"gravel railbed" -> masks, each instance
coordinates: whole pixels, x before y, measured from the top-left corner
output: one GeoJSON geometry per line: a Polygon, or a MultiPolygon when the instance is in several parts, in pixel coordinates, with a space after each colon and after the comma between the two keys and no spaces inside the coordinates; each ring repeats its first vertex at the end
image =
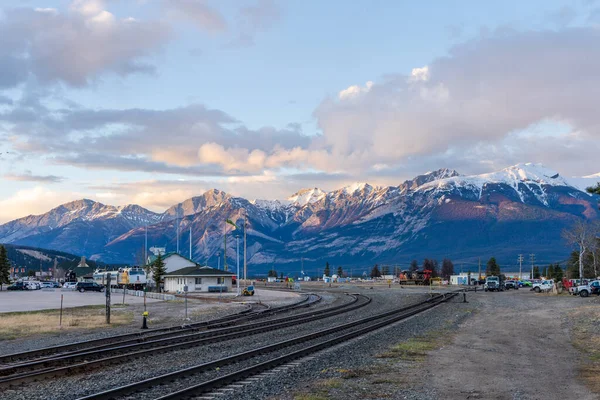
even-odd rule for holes
{"type": "MultiPolygon", "coordinates": [[[[126,308],[113,307],[113,314],[121,312],[133,312],[134,320],[130,325],[112,326],[107,329],[61,331],[57,333],[32,336],[26,338],[0,341],[0,355],[10,354],[71,343],[105,338],[118,335],[132,333],[139,333],[142,322],[143,305],[131,305],[126,308]]],[[[191,323],[201,322],[239,313],[248,308],[249,304],[235,303],[224,303],[208,302],[200,300],[188,299],[188,314],[191,318],[191,323]]],[[[175,326],[179,323],[183,323],[183,311],[184,307],[181,301],[150,303],[147,308],[150,313],[149,328],[161,328],[175,326]]],[[[325,295],[321,301],[310,307],[297,309],[267,317],[266,320],[284,315],[291,315],[315,308],[325,307],[337,300],[339,296],[325,295]]],[[[264,302],[273,308],[296,303],[301,299],[299,298],[290,298],[283,300],[264,302]]],[[[69,312],[69,309],[65,309],[65,314],[69,312]]]]}
{"type": "MultiPolygon", "coordinates": [[[[0,394],[0,399],[72,399],[159,375],[231,355],[254,348],[268,345],[289,338],[299,336],[318,329],[343,323],[392,308],[414,303],[426,296],[403,295],[398,293],[390,298],[370,292],[366,294],[373,296],[374,300],[368,307],[310,323],[233,340],[189,349],[161,354],[151,355],[140,360],[101,370],[95,370],[89,373],[40,382],[39,384],[28,384],[10,391],[6,391],[0,394]]],[[[339,296],[338,294],[326,295],[331,300],[339,296]]]]}
{"type": "MultiPolygon", "coordinates": [[[[369,368],[373,365],[376,355],[386,351],[394,344],[409,338],[426,334],[449,326],[456,327],[468,314],[463,310],[477,308],[477,301],[473,296],[469,296],[469,303],[463,305],[462,298],[457,296],[449,302],[436,307],[422,314],[414,316],[408,320],[398,322],[366,335],[335,346],[330,349],[315,354],[311,361],[302,361],[300,365],[284,370],[272,375],[262,376],[260,380],[228,393],[227,397],[243,400],[267,399],[290,400],[296,397],[295,392],[310,388],[311,383],[321,379],[340,378],[342,370],[369,368]]],[[[444,398],[428,388],[425,381],[419,389],[392,389],[383,394],[379,391],[374,395],[372,386],[366,382],[361,391],[352,393],[334,388],[330,388],[327,398],[343,398],[347,400],[356,400],[368,398],[431,400],[444,398]]]]}

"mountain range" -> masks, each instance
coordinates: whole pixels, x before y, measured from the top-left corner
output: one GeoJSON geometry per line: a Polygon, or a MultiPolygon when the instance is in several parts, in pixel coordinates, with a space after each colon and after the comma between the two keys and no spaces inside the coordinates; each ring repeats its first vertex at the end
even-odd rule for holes
{"type": "Polygon", "coordinates": [[[494,256],[507,266],[515,267],[518,254],[534,253],[540,262],[552,262],[566,259],[570,251],[561,238],[561,231],[580,219],[598,219],[598,198],[587,194],[584,189],[600,180],[599,174],[577,179],[566,178],[543,165],[527,163],[513,166],[488,174],[465,176],[451,169],[442,169],[424,174],[395,186],[382,187],[359,183],[328,192],[315,188],[303,189],[284,200],[247,200],[215,189],[172,206],[162,213],[156,213],[136,205],[116,207],[85,199],[64,204],[41,215],[25,217],[0,225],[0,242],[64,251],[108,263],[142,263],[146,234],[148,246],[166,247],[168,251],[176,251],[178,231],[181,254],[203,264],[217,266],[217,255],[223,256],[223,233],[228,235],[227,255],[230,267],[235,265],[236,245],[234,227],[225,223],[228,218],[242,227],[243,216],[247,217],[247,252],[250,273],[264,273],[269,269],[315,272],[326,263],[341,265],[361,273],[376,263],[406,267],[412,259],[449,258],[468,267],[494,256]],[[190,228],[194,254],[189,254],[190,228]]]}

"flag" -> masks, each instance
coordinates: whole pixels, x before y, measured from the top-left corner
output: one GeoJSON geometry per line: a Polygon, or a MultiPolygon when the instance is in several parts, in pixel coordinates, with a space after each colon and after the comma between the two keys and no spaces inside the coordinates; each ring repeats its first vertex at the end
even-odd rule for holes
{"type": "Polygon", "coordinates": [[[234,226],[234,229],[237,229],[237,227],[230,219],[226,219],[226,223],[230,224],[230,225],[234,226]]]}

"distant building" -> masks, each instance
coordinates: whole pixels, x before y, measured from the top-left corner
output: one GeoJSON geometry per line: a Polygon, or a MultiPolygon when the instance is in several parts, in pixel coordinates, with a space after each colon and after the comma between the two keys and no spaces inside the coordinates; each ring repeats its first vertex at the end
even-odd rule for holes
{"type": "Polygon", "coordinates": [[[77,268],[90,268],[88,264],[86,263],[86,259],[83,255],[78,265],[77,264],[77,268]]]}
{"type": "Polygon", "coordinates": [[[188,288],[188,292],[218,292],[220,291],[227,292],[232,290],[232,279],[234,275],[232,272],[225,271],[209,267],[203,267],[196,265],[183,268],[167,273],[164,277],[164,289],[169,292],[183,292],[186,284],[188,288]]]}

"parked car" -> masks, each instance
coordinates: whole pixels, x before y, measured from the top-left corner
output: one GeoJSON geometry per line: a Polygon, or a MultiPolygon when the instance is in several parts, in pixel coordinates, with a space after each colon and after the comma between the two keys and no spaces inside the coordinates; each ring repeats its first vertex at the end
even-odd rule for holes
{"type": "Polygon", "coordinates": [[[591,294],[593,294],[600,295],[600,281],[596,280],[591,282],[586,285],[581,285],[577,287],[577,293],[582,297],[587,297],[591,294]]]}
{"type": "Polygon", "coordinates": [[[7,290],[29,290],[29,286],[24,282],[18,281],[20,282],[16,282],[11,285],[7,287],[7,290]]]}
{"type": "Polygon", "coordinates": [[[528,280],[522,280],[524,281],[519,281],[519,287],[530,287],[532,286],[532,282],[528,280]]]}
{"type": "Polygon", "coordinates": [[[25,284],[28,285],[29,290],[40,290],[42,287],[40,282],[36,281],[24,281],[25,284]]]}
{"type": "Polygon", "coordinates": [[[94,282],[77,282],[75,289],[82,293],[86,291],[95,291],[100,292],[104,291],[104,286],[98,284],[94,282]]]}
{"type": "Polygon", "coordinates": [[[547,291],[551,290],[554,284],[554,280],[544,280],[538,283],[534,283],[531,290],[536,291],[534,292],[539,293],[542,291],[547,291]]]}
{"type": "Polygon", "coordinates": [[[76,288],[77,282],[65,282],[63,285],[63,289],[75,290],[74,289],[76,288]]]}
{"type": "Polygon", "coordinates": [[[45,282],[41,282],[40,284],[42,288],[53,288],[55,287],[53,282],[47,281],[43,281],[45,282]]]}
{"type": "Polygon", "coordinates": [[[518,285],[517,281],[512,280],[509,280],[505,281],[505,290],[514,289],[518,290],[519,289],[519,285],[518,285]]]}

